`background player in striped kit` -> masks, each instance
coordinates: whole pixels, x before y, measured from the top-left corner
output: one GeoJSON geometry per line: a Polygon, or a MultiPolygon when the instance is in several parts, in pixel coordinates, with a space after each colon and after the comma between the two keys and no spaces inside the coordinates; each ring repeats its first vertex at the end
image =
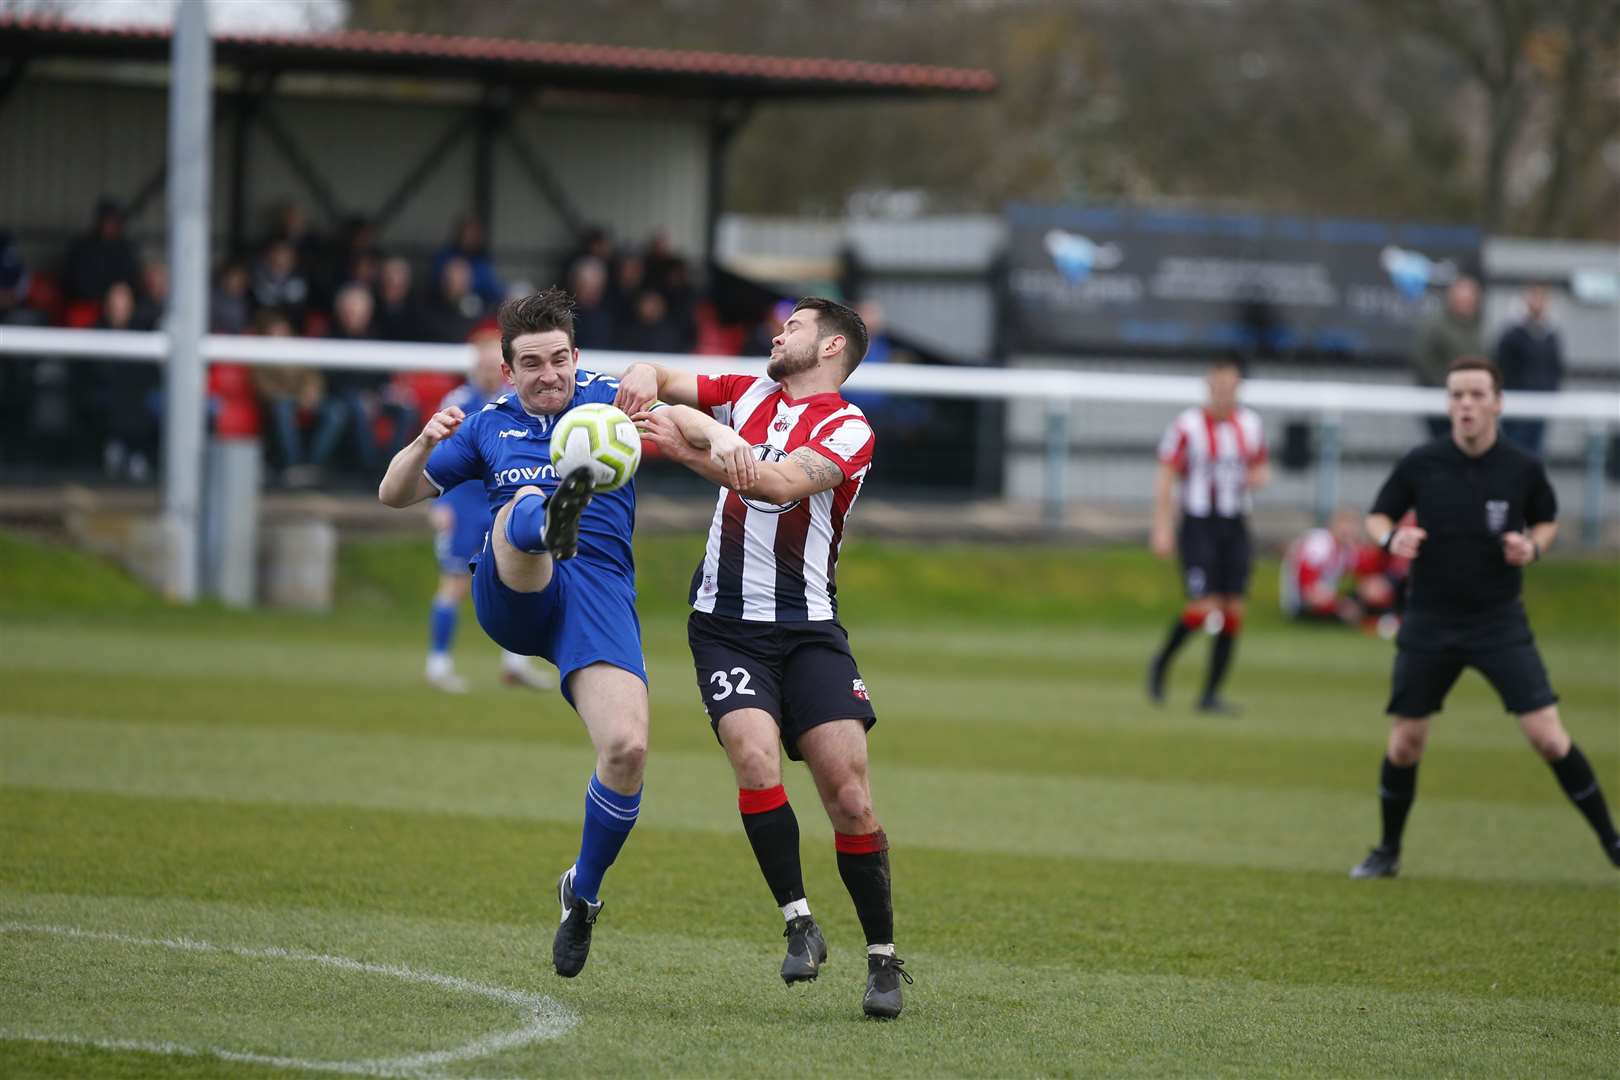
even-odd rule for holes
{"type": "MultiPolygon", "coordinates": [[[[450,651],[458,623],[460,607],[471,589],[470,563],[477,557],[492,519],[483,483],[473,478],[445,492],[431,507],[440,580],[431,606],[429,649],[424,670],[428,683],[449,693],[464,693],[468,686],[456,671],[450,651]]],[[[469,415],[498,398],[508,386],[501,372],[500,330],[492,327],[473,335],[476,351],[467,382],[451,391],[439,407],[440,411],[454,407],[469,415]]],[[[554,685],[550,677],[524,656],[502,649],[502,681],[510,686],[549,689],[554,685]]]]}
{"type": "Polygon", "coordinates": [[[1258,414],[1236,403],[1242,372],[1240,358],[1230,353],[1214,359],[1207,374],[1208,400],[1206,406],[1187,409],[1174,420],[1161,440],[1150,544],[1154,553],[1164,558],[1179,549],[1187,602],[1149,668],[1148,692],[1152,701],[1163,702],[1169,666],[1189,634],[1206,624],[1215,630],[1209,666],[1197,708],[1219,714],[1232,709],[1219,695],[1244,620],[1244,598],[1253,559],[1246,519],[1251,493],[1269,482],[1268,454],[1258,414]],[[1182,515],[1179,535],[1172,532],[1171,495],[1179,476],[1182,515]]]}
{"type": "Polygon", "coordinates": [[[839,389],[866,353],[867,330],[855,311],[827,299],[801,299],[772,343],[766,379],[741,374],[702,377],[641,363],[625,371],[618,404],[640,410],[657,397],[676,406],[638,415],[649,437],[669,457],[722,484],[704,558],[694,577],[689,635],[700,690],[716,733],[734,768],[743,823],[762,873],[785,917],[788,949],[780,974],[788,984],[815,979],[828,952],[805,895],[796,819],[782,786],[778,741],[792,758],[806,761],[834,830],[839,869],[867,938],[868,969],[863,1011],[889,1019],[902,1011],[901,981],[911,981],[895,951],[887,838],[873,810],[867,767],[867,733],[876,717],[836,611],[836,562],[844,524],[869,470],[875,437],[862,412],[840,396],[839,389]],[[704,449],[739,431],[759,459],[754,477],[717,462],[704,449]]]}

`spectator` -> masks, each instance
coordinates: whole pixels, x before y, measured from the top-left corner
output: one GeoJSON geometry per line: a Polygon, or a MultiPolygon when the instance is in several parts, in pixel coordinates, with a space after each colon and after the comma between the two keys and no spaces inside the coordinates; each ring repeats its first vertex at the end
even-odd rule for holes
{"type": "MultiPolygon", "coordinates": [[[[1450,363],[1458,357],[1483,355],[1478,317],[1479,311],[1479,283],[1465,273],[1453,281],[1446,291],[1444,309],[1420,327],[1412,358],[1412,365],[1418,386],[1443,388],[1450,363]]],[[[1450,430],[1450,421],[1445,416],[1426,418],[1431,438],[1445,438],[1450,430]]]]}
{"type": "Polygon", "coordinates": [[[301,325],[309,299],[309,284],[293,244],[285,239],[271,239],[254,265],[251,288],[255,309],[277,311],[285,315],[292,327],[301,325]]]}
{"type": "Polygon", "coordinates": [[[626,253],[620,257],[614,266],[609,292],[609,300],[614,309],[616,326],[622,330],[635,320],[635,305],[638,297],[646,285],[645,261],[638,254],[626,253]]]}
{"type": "Polygon", "coordinates": [[[438,288],[432,302],[422,308],[421,334],[426,340],[457,343],[466,341],[474,328],[485,315],[485,304],[482,298],[472,290],[473,272],[465,258],[453,257],[444,262],[438,277],[438,288]]]}
{"type": "MultiPolygon", "coordinates": [[[[472,215],[465,215],[456,222],[452,242],[435,254],[431,270],[435,279],[441,279],[444,268],[452,259],[465,260],[471,275],[470,289],[492,310],[506,298],[506,291],[486,250],[484,230],[480,221],[472,215]]],[[[465,340],[465,334],[456,340],[465,340]]]]}
{"type": "Polygon", "coordinates": [[[139,268],[135,250],[124,234],[125,223],[122,211],[115,201],[104,198],[96,204],[92,229],[72,245],[63,264],[62,285],[65,298],[70,301],[101,301],[112,285],[121,282],[133,287],[139,279],[139,268]]]}
{"type": "Polygon", "coordinates": [[[313,286],[313,303],[324,310],[330,310],[340,287],[350,282],[358,282],[366,286],[376,296],[378,288],[378,277],[382,260],[377,244],[376,229],[373,223],[361,216],[353,216],[346,220],[340,233],[326,250],[312,272],[313,286]]]}
{"type": "Polygon", "coordinates": [[[282,200],[273,210],[271,228],[266,242],[284,241],[292,248],[299,265],[308,272],[318,265],[322,252],[323,244],[319,235],[313,231],[304,208],[294,200],[282,200]]]}
{"type": "Polygon", "coordinates": [[[676,353],[684,351],[684,341],[680,327],[669,318],[667,302],[662,294],[656,290],[649,288],[641,291],[634,301],[632,322],[620,328],[616,341],[618,348],[631,351],[657,353],[676,353]]]}
{"type": "Polygon", "coordinates": [[[668,303],[670,319],[677,329],[682,344],[679,352],[690,352],[695,350],[698,341],[697,304],[696,291],[691,282],[690,269],[686,261],[677,259],[665,265],[660,290],[668,303]]]}
{"type": "MultiPolygon", "coordinates": [[[[264,365],[253,368],[253,381],[265,414],[268,418],[275,465],[280,471],[280,482],[288,487],[307,486],[318,480],[318,471],[310,464],[305,452],[302,434],[302,417],[319,409],[324,393],[322,374],[316,369],[283,365],[264,365]]],[[[285,337],[293,335],[292,324],[285,314],[273,308],[264,308],[254,318],[254,333],[267,336],[285,337]]]]}
{"type": "Polygon", "coordinates": [[[403,258],[391,257],[382,262],[378,278],[375,322],[379,338],[392,341],[418,341],[423,339],[424,334],[412,291],[412,270],[409,262],[403,258]]]}
{"type": "Polygon", "coordinates": [[[31,278],[20,249],[9,232],[0,231],[0,325],[35,326],[42,325],[47,321],[44,314],[31,308],[28,301],[31,278]]]}
{"type": "Polygon", "coordinates": [[[614,265],[615,253],[611,236],[606,229],[598,225],[589,225],[579,234],[577,246],[567,255],[562,264],[563,272],[559,275],[561,279],[566,281],[571,279],[579,263],[588,258],[594,258],[605,268],[614,265]]]}
{"type": "Polygon", "coordinates": [[[159,258],[148,258],[142,263],[140,288],[137,298],[133,323],[135,329],[152,330],[160,328],[167,310],[170,290],[170,278],[167,264],[159,258]]]}
{"type": "MultiPolygon", "coordinates": [[[[1564,370],[1561,342],[1557,332],[1546,320],[1547,292],[1542,285],[1531,285],[1524,293],[1525,317],[1503,334],[1497,346],[1496,360],[1501,371],[1504,391],[1556,392],[1561,384],[1564,370]]],[[[1506,419],[1502,420],[1502,429],[1507,438],[1528,452],[1540,457],[1545,433],[1545,420],[1538,418],[1506,419]]],[[[1513,411],[1513,400],[1508,398],[1508,410],[1513,411]]]]}
{"type": "MultiPolygon", "coordinates": [[[[156,365],[141,361],[103,360],[96,382],[106,437],[103,447],[103,468],[109,477],[143,483],[152,476],[152,466],[157,454],[161,410],[162,372],[156,365]]],[[[143,329],[136,325],[137,303],[134,291],[127,282],[116,281],[108,289],[102,301],[97,329],[126,331],[143,329]]]]}
{"type": "MultiPolygon", "coordinates": [[[[379,371],[335,369],[325,376],[326,394],[322,402],[310,457],[312,464],[318,468],[328,466],[346,434],[350,439],[359,468],[370,471],[377,465],[377,447],[373,434],[373,420],[380,415],[389,419],[393,455],[410,435],[415,412],[414,403],[390,394],[388,373],[379,371]]],[[[349,283],[339,290],[334,301],[331,337],[340,340],[378,340],[379,332],[374,321],[374,302],[369,291],[360,283],[349,283]]]]}
{"type": "Polygon", "coordinates": [[[251,319],[249,292],[249,276],[247,268],[243,263],[234,261],[225,264],[219,273],[211,293],[210,302],[210,328],[212,332],[226,334],[242,334],[248,331],[251,319]]]}
{"type": "Polygon", "coordinates": [[[608,349],[614,346],[615,318],[607,297],[607,266],[595,256],[586,255],[575,262],[568,279],[569,289],[575,300],[574,323],[574,336],[576,347],[583,349],[608,349]]]}

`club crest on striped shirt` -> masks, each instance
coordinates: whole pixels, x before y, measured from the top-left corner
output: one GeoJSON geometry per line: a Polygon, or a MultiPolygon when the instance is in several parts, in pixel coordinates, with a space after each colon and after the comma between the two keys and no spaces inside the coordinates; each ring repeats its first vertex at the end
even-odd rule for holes
{"type": "MultiPolygon", "coordinates": [[[[741,497],[745,505],[759,512],[771,514],[785,513],[799,505],[800,499],[784,504],[776,504],[745,497],[741,497]]],[[[786,452],[767,443],[753,445],[753,452],[757,459],[764,462],[779,462],[788,458],[786,452]]],[[[783,423],[781,419],[776,423],[783,423]]]]}

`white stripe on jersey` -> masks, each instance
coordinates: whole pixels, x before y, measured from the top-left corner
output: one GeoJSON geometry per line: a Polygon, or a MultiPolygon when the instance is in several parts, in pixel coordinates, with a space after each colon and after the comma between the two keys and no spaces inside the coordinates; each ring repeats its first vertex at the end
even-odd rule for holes
{"type": "Polygon", "coordinates": [[[1184,514],[1194,517],[1240,517],[1252,508],[1247,476],[1250,465],[1264,459],[1263,431],[1258,415],[1249,409],[1240,407],[1230,417],[1218,421],[1202,407],[1193,407],[1176,416],[1160,443],[1159,460],[1176,465],[1183,471],[1180,498],[1184,514]]]}

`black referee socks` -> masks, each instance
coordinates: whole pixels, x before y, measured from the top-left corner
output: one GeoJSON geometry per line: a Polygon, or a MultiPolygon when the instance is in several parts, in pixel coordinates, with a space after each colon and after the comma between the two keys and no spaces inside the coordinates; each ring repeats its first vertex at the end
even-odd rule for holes
{"type": "Polygon", "coordinates": [[[1571,743],[1569,752],[1560,760],[1549,763],[1565,793],[1588,821],[1605,848],[1613,847],[1619,839],[1597,779],[1587,759],[1577,745],[1571,743]]]}
{"type": "Polygon", "coordinates": [[[1379,788],[1382,815],[1383,833],[1380,847],[1392,851],[1399,851],[1407,817],[1415,797],[1415,792],[1418,763],[1407,766],[1395,765],[1386,755],[1381,764],[1379,788]]]}

